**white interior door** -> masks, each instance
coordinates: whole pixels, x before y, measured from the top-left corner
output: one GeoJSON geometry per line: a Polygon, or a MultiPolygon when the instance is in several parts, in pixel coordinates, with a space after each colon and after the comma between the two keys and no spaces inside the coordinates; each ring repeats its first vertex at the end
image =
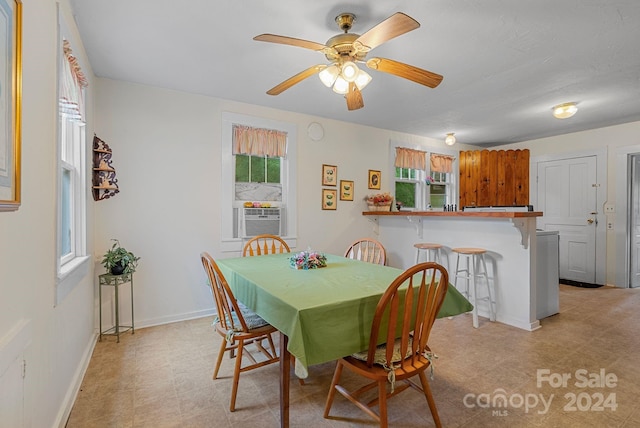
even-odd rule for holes
{"type": "Polygon", "coordinates": [[[537,171],[538,181],[537,191],[538,209],[544,213],[538,223],[538,227],[544,230],[557,230],[559,234],[559,278],[590,284],[596,284],[596,232],[597,222],[596,156],[586,156],[567,159],[539,162],[537,171]]]}

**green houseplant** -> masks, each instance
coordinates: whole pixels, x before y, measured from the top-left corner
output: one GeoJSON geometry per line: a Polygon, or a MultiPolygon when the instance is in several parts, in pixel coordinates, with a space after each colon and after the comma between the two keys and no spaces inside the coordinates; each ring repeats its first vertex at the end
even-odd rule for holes
{"type": "Polygon", "coordinates": [[[112,239],[114,243],[111,248],[104,255],[102,262],[101,262],[108,272],[115,275],[132,273],[136,271],[138,260],[141,258],[136,256],[131,252],[122,247],[117,239],[112,239]]]}

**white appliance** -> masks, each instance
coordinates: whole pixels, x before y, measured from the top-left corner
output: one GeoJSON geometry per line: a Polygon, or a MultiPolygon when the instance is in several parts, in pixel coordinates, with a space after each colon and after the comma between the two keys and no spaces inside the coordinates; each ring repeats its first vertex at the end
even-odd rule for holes
{"type": "Polygon", "coordinates": [[[537,265],[536,274],[537,278],[536,291],[536,314],[538,320],[559,313],[559,231],[548,231],[536,230],[537,242],[536,261],[537,265]]]}
{"type": "Polygon", "coordinates": [[[251,237],[263,234],[281,235],[281,208],[243,208],[243,224],[242,237],[251,237]]]}

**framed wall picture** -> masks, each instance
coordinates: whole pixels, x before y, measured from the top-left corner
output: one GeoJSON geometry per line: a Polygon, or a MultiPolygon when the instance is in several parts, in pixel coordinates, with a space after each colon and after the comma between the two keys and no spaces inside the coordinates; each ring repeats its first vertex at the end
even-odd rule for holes
{"type": "Polygon", "coordinates": [[[373,170],[369,170],[368,184],[368,188],[371,189],[380,189],[381,183],[381,172],[379,171],[373,170]]]}
{"type": "Polygon", "coordinates": [[[340,200],[349,201],[353,201],[354,199],[354,182],[352,181],[344,180],[340,180],[340,200]]]}
{"type": "Polygon", "coordinates": [[[16,211],[20,205],[20,185],[21,113],[21,69],[22,4],[20,0],[0,0],[0,32],[3,38],[0,44],[0,125],[0,185],[0,211],[16,211]]]}
{"type": "Polygon", "coordinates": [[[337,186],[337,166],[322,164],[322,186],[337,186]]]}
{"type": "Polygon", "coordinates": [[[322,189],[322,210],[336,210],[337,206],[337,190],[333,189],[322,189]]]}

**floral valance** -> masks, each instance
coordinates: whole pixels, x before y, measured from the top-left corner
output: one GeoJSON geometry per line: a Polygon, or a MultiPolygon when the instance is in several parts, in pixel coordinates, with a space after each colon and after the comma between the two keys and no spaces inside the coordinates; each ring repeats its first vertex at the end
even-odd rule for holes
{"type": "Polygon", "coordinates": [[[256,128],[240,125],[233,125],[233,154],[243,154],[259,156],[278,157],[286,157],[287,136],[286,132],[270,129],[256,128]]]}
{"type": "Polygon", "coordinates": [[[432,172],[451,173],[452,171],[452,164],[455,158],[451,156],[438,154],[430,154],[430,168],[432,172]]]}
{"type": "Polygon", "coordinates": [[[65,114],[76,120],[84,121],[84,98],[83,89],[88,86],[88,82],[67,40],[63,40],[63,49],[64,57],[62,61],[62,66],[60,84],[59,105],[61,113],[65,114]]]}
{"type": "Polygon", "coordinates": [[[401,147],[396,147],[395,167],[402,168],[408,168],[422,170],[426,170],[426,152],[418,150],[405,148],[401,147]]]}

